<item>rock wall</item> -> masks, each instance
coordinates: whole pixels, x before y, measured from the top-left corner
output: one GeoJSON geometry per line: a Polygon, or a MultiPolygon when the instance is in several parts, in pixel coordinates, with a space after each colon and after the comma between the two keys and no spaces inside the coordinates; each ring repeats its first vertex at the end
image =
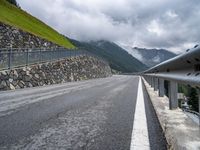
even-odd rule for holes
{"type": "MultiPolygon", "coordinates": [[[[57,84],[66,82],[84,80],[89,79],[106,77],[111,75],[111,70],[108,64],[100,59],[94,57],[86,56],[78,56],[80,57],[65,58],[67,59],[55,62],[34,65],[29,67],[20,68],[11,70],[3,71],[0,72],[0,91],[11,90],[30,87],[45,86],[43,85],[57,84]]],[[[7,48],[12,46],[14,48],[53,48],[60,47],[58,45],[41,38],[11,26],[4,24],[0,22],[0,48],[7,48]]],[[[0,62],[1,64],[1,59],[0,62]]]]}
{"type": "Polygon", "coordinates": [[[94,57],[86,56],[78,56],[80,57],[75,57],[69,58],[55,62],[40,64],[22,68],[15,69],[13,70],[1,71],[0,74],[0,91],[17,89],[30,87],[45,86],[43,85],[57,84],[66,82],[77,81],[96,78],[101,78],[111,76],[111,70],[108,64],[105,62],[94,57]]]}
{"type": "Polygon", "coordinates": [[[6,25],[0,22],[0,48],[7,48],[12,46],[14,48],[40,48],[42,47],[47,48],[51,48],[60,47],[58,45],[41,38],[38,37],[29,33],[16,28],[8,25],[6,25]]]}

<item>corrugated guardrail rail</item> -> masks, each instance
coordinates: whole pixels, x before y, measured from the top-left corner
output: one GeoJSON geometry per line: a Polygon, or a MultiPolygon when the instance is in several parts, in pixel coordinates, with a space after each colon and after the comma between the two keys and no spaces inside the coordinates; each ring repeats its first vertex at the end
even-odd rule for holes
{"type": "Polygon", "coordinates": [[[178,56],[159,64],[141,73],[140,73],[149,84],[153,87],[155,91],[159,91],[158,92],[161,97],[165,95],[164,81],[168,81],[168,92],[170,109],[174,109],[178,107],[178,101],[177,97],[178,89],[178,83],[180,84],[184,84],[196,87],[198,89],[199,99],[199,113],[200,111],[200,89],[199,91],[200,83],[200,48],[197,44],[194,48],[190,49],[189,49],[184,53],[178,56]]]}

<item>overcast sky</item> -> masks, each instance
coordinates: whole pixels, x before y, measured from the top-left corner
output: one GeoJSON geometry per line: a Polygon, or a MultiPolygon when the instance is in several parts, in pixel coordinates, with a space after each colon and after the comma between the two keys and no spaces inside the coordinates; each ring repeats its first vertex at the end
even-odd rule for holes
{"type": "Polygon", "coordinates": [[[159,48],[164,48],[176,52],[184,51],[188,48],[190,48],[199,43],[200,39],[200,0],[32,0],[34,1],[26,0],[17,0],[21,7],[28,12],[37,17],[49,25],[68,37],[83,41],[98,40],[107,40],[115,42],[119,44],[134,47],[159,48]]]}

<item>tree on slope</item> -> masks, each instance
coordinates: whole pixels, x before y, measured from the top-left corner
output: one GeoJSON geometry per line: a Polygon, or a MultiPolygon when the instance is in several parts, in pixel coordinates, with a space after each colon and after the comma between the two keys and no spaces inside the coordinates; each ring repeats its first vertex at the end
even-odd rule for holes
{"type": "Polygon", "coordinates": [[[7,0],[8,2],[16,6],[16,7],[20,7],[19,6],[16,0],[7,0]]]}

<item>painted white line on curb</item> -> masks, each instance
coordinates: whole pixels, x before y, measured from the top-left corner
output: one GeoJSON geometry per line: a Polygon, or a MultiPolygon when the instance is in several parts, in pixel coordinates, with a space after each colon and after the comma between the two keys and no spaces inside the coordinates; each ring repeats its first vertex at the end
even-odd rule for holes
{"type": "Polygon", "coordinates": [[[145,108],[144,101],[144,97],[143,93],[141,77],[139,79],[138,89],[136,105],[134,119],[133,128],[132,132],[131,143],[130,150],[150,150],[149,138],[148,133],[147,124],[145,108]]]}

